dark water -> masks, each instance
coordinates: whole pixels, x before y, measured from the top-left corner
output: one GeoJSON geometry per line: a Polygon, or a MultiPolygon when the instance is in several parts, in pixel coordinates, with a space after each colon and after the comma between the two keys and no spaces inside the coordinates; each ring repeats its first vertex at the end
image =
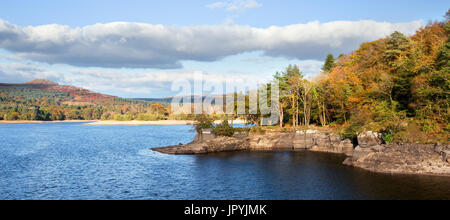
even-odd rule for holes
{"type": "Polygon", "coordinates": [[[204,156],[184,156],[166,155],[151,151],[148,148],[189,142],[194,138],[189,126],[89,126],[77,123],[57,124],[0,125],[0,199],[450,199],[450,178],[444,177],[385,175],[372,173],[341,165],[344,157],[339,155],[307,152],[247,152],[223,153],[204,156]]]}

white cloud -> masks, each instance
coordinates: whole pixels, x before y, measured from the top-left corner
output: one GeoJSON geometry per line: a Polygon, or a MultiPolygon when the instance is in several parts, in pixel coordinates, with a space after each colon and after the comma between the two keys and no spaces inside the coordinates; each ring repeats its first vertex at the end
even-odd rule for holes
{"type": "MultiPolygon", "coordinates": [[[[294,60],[290,62],[293,64],[299,65],[298,66],[301,71],[306,77],[310,77],[315,76],[319,74],[324,63],[324,61],[312,60],[304,60],[296,61],[294,60]]],[[[259,57],[253,57],[240,60],[241,62],[245,62],[257,64],[261,64],[271,62],[275,62],[278,60],[275,58],[266,56],[263,56],[259,57]]]]}
{"type": "Polygon", "coordinates": [[[259,3],[254,0],[252,0],[244,2],[244,4],[243,8],[248,9],[252,9],[262,7],[262,4],[259,3]]]}
{"type": "Polygon", "coordinates": [[[223,8],[227,7],[227,3],[223,2],[214,2],[214,3],[206,5],[207,8],[214,9],[223,8]]]}
{"type": "Polygon", "coordinates": [[[266,56],[262,56],[260,57],[255,57],[243,59],[241,60],[242,62],[259,63],[264,63],[269,62],[274,60],[276,58],[266,56]]]}
{"type": "Polygon", "coordinates": [[[298,63],[299,69],[308,77],[317,76],[315,75],[319,74],[324,63],[323,61],[309,60],[303,60],[298,63]]]}
{"type": "Polygon", "coordinates": [[[20,83],[40,78],[49,79],[64,85],[72,85],[98,92],[119,96],[136,97],[161,97],[175,95],[180,91],[171,91],[171,87],[173,82],[181,80],[187,81],[192,83],[196,78],[197,73],[203,74],[204,82],[210,84],[222,84],[230,80],[234,81],[236,86],[240,82],[268,82],[268,79],[259,76],[231,75],[215,74],[213,73],[209,74],[201,71],[191,70],[175,70],[149,71],[142,70],[130,72],[124,70],[108,69],[76,68],[65,71],[60,71],[48,70],[48,68],[35,63],[21,63],[11,62],[9,63],[0,63],[0,82],[9,82],[20,83]]]}
{"type": "Polygon", "coordinates": [[[21,82],[30,80],[38,78],[42,78],[55,80],[60,78],[62,75],[58,72],[44,69],[33,64],[13,62],[8,63],[0,63],[0,78],[1,82],[21,82]]]}
{"type": "MultiPolygon", "coordinates": [[[[60,81],[68,84],[77,85],[91,89],[100,89],[103,91],[113,91],[116,93],[147,94],[147,97],[154,97],[153,93],[158,91],[166,94],[170,93],[172,83],[181,80],[192,82],[197,79],[195,74],[202,73],[204,82],[210,84],[222,84],[228,81],[241,82],[267,82],[270,80],[257,76],[247,76],[243,75],[237,76],[224,75],[211,73],[211,74],[200,71],[192,70],[180,70],[164,71],[150,72],[128,73],[120,71],[110,70],[100,70],[78,69],[70,70],[71,74],[66,74],[61,77],[60,81]]],[[[172,91],[173,95],[177,93],[177,91],[172,91]]]]}
{"type": "Polygon", "coordinates": [[[117,22],[74,28],[56,24],[50,25],[22,27],[0,20],[0,47],[11,52],[19,59],[25,59],[52,64],[59,63],[85,67],[136,68],[155,68],[166,69],[182,68],[181,61],[185,60],[200,61],[215,61],[230,56],[247,52],[258,51],[263,51],[265,56],[295,58],[301,60],[322,60],[329,53],[346,53],[358,48],[362,42],[369,41],[384,37],[397,30],[407,34],[412,34],[424,23],[420,21],[415,21],[407,23],[397,23],[379,22],[367,20],[359,21],[337,21],[325,23],[315,22],[285,26],[273,26],[266,28],[256,28],[248,26],[234,25],[210,25],[181,27],[177,26],[154,25],[142,23],[117,22]]]}
{"type": "Polygon", "coordinates": [[[215,2],[211,4],[206,5],[207,8],[214,9],[224,9],[227,11],[233,12],[237,12],[244,11],[249,9],[253,9],[261,7],[263,5],[254,0],[228,0],[230,1],[215,2]]]}

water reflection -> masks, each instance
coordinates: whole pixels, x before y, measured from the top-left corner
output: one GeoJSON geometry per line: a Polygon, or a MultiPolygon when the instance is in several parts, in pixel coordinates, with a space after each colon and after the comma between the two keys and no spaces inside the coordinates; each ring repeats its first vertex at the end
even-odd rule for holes
{"type": "Polygon", "coordinates": [[[194,133],[190,132],[192,126],[87,126],[80,123],[65,123],[59,124],[0,125],[0,132],[4,138],[0,145],[0,199],[192,199],[196,200],[209,199],[259,199],[263,200],[278,199],[450,199],[450,177],[386,175],[372,173],[342,165],[345,156],[325,153],[281,151],[277,152],[233,152],[194,156],[190,155],[166,155],[151,151],[148,148],[188,143],[193,139],[194,133]]]}
{"type": "Polygon", "coordinates": [[[450,199],[450,177],[377,174],[360,169],[341,165],[346,156],[333,154],[302,151],[298,152],[282,151],[278,152],[234,152],[218,153],[200,156],[196,156],[195,177],[201,179],[207,178],[227,180],[213,187],[227,189],[232,193],[238,188],[245,188],[258,194],[256,197],[267,197],[275,199],[450,199]]]}

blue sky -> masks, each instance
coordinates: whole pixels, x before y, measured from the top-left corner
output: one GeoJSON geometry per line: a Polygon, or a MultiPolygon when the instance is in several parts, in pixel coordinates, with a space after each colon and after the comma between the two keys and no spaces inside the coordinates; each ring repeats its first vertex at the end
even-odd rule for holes
{"type": "Polygon", "coordinates": [[[18,25],[38,25],[55,23],[73,26],[81,26],[118,21],[139,22],[158,24],[178,25],[221,24],[227,17],[236,18],[236,23],[258,27],[265,27],[273,25],[288,25],[298,23],[304,23],[316,20],[323,22],[339,20],[362,20],[367,19],[379,21],[398,22],[406,22],[414,20],[440,20],[450,6],[450,2],[446,0],[376,0],[317,0],[311,1],[289,0],[276,1],[272,0],[258,0],[262,7],[252,10],[248,10],[242,13],[235,13],[215,10],[211,10],[204,6],[217,1],[193,0],[119,0],[78,0],[74,1],[50,0],[13,0],[1,0],[0,13],[3,19],[18,25]]]}
{"type": "Polygon", "coordinates": [[[411,34],[422,25],[432,20],[441,20],[450,5],[448,0],[418,1],[329,0],[303,1],[235,0],[197,1],[173,0],[155,1],[133,0],[122,1],[106,0],[82,0],[72,1],[50,0],[24,0],[6,1],[0,0],[0,82],[21,82],[38,77],[44,77],[66,84],[71,84],[102,92],[125,97],[163,97],[175,94],[170,89],[170,81],[175,78],[186,77],[198,70],[213,78],[242,77],[248,80],[270,77],[275,71],[284,69],[288,64],[298,64],[306,75],[312,76],[318,72],[325,53],[347,53],[357,48],[360,43],[386,36],[395,30],[411,34]]]}

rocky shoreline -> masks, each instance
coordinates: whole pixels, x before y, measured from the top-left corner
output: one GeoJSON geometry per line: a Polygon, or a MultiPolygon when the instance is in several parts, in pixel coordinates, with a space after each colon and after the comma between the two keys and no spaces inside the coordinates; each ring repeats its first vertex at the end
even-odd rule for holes
{"type": "Polygon", "coordinates": [[[238,133],[231,137],[217,137],[207,130],[197,134],[193,142],[185,145],[179,145],[151,149],[158,152],[169,154],[203,154],[216,152],[235,151],[262,151],[285,150],[304,150],[342,154],[347,155],[347,159],[343,162],[345,165],[357,167],[374,172],[396,174],[412,174],[429,175],[450,176],[450,145],[402,144],[384,144],[381,135],[373,132],[368,132],[358,135],[357,144],[348,139],[342,139],[338,134],[324,133],[315,130],[299,131],[295,133],[267,132],[263,134],[257,133],[238,133]]]}

